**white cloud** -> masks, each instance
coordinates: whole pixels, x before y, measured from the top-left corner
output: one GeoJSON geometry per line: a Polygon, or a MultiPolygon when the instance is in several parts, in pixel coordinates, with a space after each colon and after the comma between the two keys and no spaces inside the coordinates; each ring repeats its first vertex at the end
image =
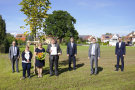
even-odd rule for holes
{"type": "Polygon", "coordinates": [[[106,2],[93,0],[83,0],[82,2],[82,0],[77,3],[80,7],[91,9],[97,9],[106,7],[113,6],[115,4],[111,2],[106,2]]]}

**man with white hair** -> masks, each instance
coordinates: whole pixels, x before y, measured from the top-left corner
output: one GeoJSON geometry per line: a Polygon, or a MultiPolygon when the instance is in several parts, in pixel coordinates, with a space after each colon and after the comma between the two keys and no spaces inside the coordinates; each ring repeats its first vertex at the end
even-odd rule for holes
{"type": "Polygon", "coordinates": [[[14,41],[13,40],[12,45],[9,49],[9,57],[11,61],[12,67],[12,71],[14,74],[15,70],[14,68],[15,64],[16,62],[16,72],[20,73],[19,72],[18,66],[20,55],[19,47],[16,46],[16,42],[14,41]]]}

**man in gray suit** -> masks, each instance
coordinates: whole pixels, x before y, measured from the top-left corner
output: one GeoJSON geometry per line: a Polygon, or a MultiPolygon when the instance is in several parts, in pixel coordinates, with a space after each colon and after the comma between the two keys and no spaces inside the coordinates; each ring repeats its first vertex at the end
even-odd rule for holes
{"type": "Polygon", "coordinates": [[[61,49],[59,45],[60,44],[57,44],[55,39],[53,38],[52,37],[51,44],[48,45],[46,52],[49,53],[49,57],[50,67],[50,76],[54,75],[53,74],[53,63],[55,66],[55,75],[58,76],[58,65],[59,55],[63,54],[62,53],[61,49]]]}
{"type": "Polygon", "coordinates": [[[13,40],[12,45],[9,49],[9,57],[11,61],[12,66],[12,70],[13,74],[15,71],[14,66],[16,62],[16,72],[19,72],[18,65],[19,60],[20,56],[20,52],[18,47],[16,46],[16,42],[14,41],[13,40]]]}
{"type": "Polygon", "coordinates": [[[92,40],[92,44],[90,44],[88,54],[88,59],[90,59],[91,69],[91,75],[94,74],[93,65],[94,61],[95,63],[95,76],[97,74],[98,70],[98,61],[100,58],[100,46],[97,42],[96,44],[96,40],[94,37],[92,40]]]}

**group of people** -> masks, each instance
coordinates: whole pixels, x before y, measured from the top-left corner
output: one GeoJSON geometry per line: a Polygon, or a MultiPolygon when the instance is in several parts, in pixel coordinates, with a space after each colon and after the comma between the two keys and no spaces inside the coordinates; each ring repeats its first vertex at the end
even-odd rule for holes
{"type": "MultiPolygon", "coordinates": [[[[38,47],[35,50],[35,56],[39,55],[38,54],[38,53],[47,52],[49,55],[50,73],[50,77],[51,75],[52,77],[55,72],[56,77],[57,76],[59,75],[58,69],[58,65],[59,57],[62,53],[62,51],[59,44],[58,45],[56,41],[53,37],[51,40],[51,44],[49,44],[46,50],[42,47],[42,43],[39,43],[38,47]],[[54,73],[53,70],[53,66],[55,67],[55,71],[54,73]]],[[[95,74],[96,76],[98,73],[98,61],[100,58],[100,45],[97,43],[95,37],[94,39],[93,37],[92,42],[89,47],[88,54],[88,59],[90,60],[91,70],[91,75],[95,74]],[[94,62],[95,64],[95,70],[93,70],[94,62]]],[[[29,49],[29,47],[27,44],[26,47],[24,51],[23,51],[21,55],[22,59],[23,77],[24,80],[26,77],[26,70],[27,72],[27,77],[30,78],[31,78],[30,73],[31,66],[31,62],[33,54],[32,53],[29,49]]],[[[73,70],[76,70],[76,63],[77,49],[77,45],[74,41],[74,38],[72,37],[71,36],[70,41],[67,45],[67,55],[69,59],[69,68],[67,69],[71,70],[71,62],[73,62],[73,70]]],[[[119,70],[119,62],[121,58],[122,67],[121,65],[121,71],[124,71],[124,58],[126,50],[125,43],[123,42],[121,37],[119,37],[119,42],[117,42],[115,50],[115,54],[117,57],[117,63],[115,72],[119,70]]],[[[16,42],[14,41],[13,40],[12,45],[9,49],[9,57],[11,61],[12,66],[12,70],[13,74],[15,72],[15,68],[14,67],[16,62],[16,72],[19,72],[18,65],[19,60],[20,56],[20,52],[19,47],[16,46],[16,42]]],[[[38,74],[38,78],[42,77],[42,72],[43,68],[45,65],[45,60],[40,60],[36,59],[35,65],[37,69],[38,74]]]]}

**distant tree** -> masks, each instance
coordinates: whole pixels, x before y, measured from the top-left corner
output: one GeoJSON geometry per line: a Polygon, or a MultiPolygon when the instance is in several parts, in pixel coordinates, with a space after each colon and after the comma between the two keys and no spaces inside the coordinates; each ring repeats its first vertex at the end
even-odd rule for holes
{"type": "Polygon", "coordinates": [[[97,38],[97,42],[100,43],[101,43],[101,38],[97,38]]]}
{"type": "Polygon", "coordinates": [[[107,33],[104,35],[112,35],[112,33],[107,33]]]}
{"type": "Polygon", "coordinates": [[[78,39],[78,34],[77,30],[75,30],[74,24],[76,23],[76,19],[70,15],[67,11],[57,10],[59,11],[53,11],[53,14],[49,14],[49,15],[45,22],[44,31],[46,35],[51,35],[58,38],[60,41],[61,44],[63,38],[64,39],[67,41],[68,40],[69,42],[69,39],[71,36],[75,38],[76,39],[78,39]]]}
{"type": "Polygon", "coordinates": [[[21,45],[25,45],[26,41],[20,40],[22,39],[20,39],[16,40],[16,41],[19,46],[21,45]]]}
{"type": "Polygon", "coordinates": [[[15,37],[9,33],[6,33],[6,37],[8,44],[9,42],[10,46],[15,39],[15,37]]]}
{"type": "Polygon", "coordinates": [[[0,46],[2,44],[5,39],[6,33],[6,25],[5,21],[0,14],[0,46]]]}

